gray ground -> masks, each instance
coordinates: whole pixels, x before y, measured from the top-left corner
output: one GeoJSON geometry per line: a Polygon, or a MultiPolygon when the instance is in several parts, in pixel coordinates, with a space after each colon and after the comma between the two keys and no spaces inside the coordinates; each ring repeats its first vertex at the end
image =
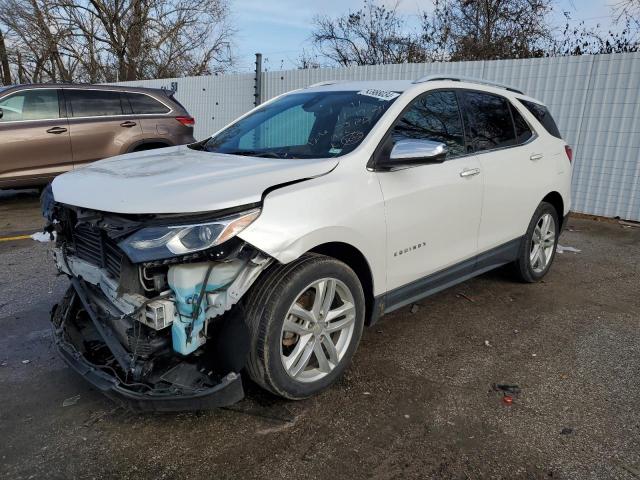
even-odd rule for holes
{"type": "MultiPolygon", "coordinates": [[[[490,273],[420,302],[418,309],[406,308],[384,318],[378,325],[366,330],[353,366],[336,386],[313,400],[285,402],[249,385],[247,399],[229,409],[189,414],[139,415],[126,412],[90,388],[58,359],[49,335],[48,312],[66,288],[67,280],[57,277],[44,245],[32,241],[0,242],[0,432],[0,478],[285,478],[517,478],[640,479],[640,294],[640,228],[573,218],[560,243],[582,249],[581,253],[562,253],[544,282],[533,285],[514,284],[503,270],[490,273]],[[495,382],[518,384],[522,390],[510,407],[490,387],[495,382]],[[64,400],[79,395],[78,402],[64,407],[64,400]]],[[[34,230],[35,195],[0,199],[1,235],[34,230]]]]}

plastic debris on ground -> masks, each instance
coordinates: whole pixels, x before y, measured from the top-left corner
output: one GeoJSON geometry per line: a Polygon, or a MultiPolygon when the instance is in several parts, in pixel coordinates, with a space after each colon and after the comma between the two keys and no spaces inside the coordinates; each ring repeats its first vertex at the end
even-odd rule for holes
{"type": "Polygon", "coordinates": [[[501,384],[495,383],[491,386],[493,390],[502,394],[502,402],[506,405],[512,405],[516,396],[522,391],[518,385],[510,384],[501,384]]]}
{"type": "Polygon", "coordinates": [[[76,405],[80,398],[80,395],[76,395],[76,396],[71,397],[64,400],[62,404],[63,407],[71,406],[76,405]]]}
{"type": "Polygon", "coordinates": [[[581,250],[570,246],[565,246],[558,244],[557,243],[556,251],[561,254],[565,252],[580,253],[581,253],[581,250]]]}
{"type": "Polygon", "coordinates": [[[26,359],[28,360],[22,360],[22,364],[29,364],[30,362],[30,360],[26,359]]]}
{"type": "Polygon", "coordinates": [[[43,243],[47,243],[53,241],[55,241],[56,237],[56,232],[51,233],[43,232],[36,232],[31,235],[32,239],[39,242],[43,243]]]}

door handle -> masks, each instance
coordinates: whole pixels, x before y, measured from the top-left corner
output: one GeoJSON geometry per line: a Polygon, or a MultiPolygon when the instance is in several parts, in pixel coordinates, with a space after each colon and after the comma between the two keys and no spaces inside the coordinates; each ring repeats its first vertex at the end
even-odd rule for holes
{"type": "Polygon", "coordinates": [[[50,134],[60,134],[66,132],[67,132],[67,130],[66,128],[58,127],[53,127],[45,131],[50,134]]]}
{"type": "Polygon", "coordinates": [[[136,122],[130,121],[126,121],[120,124],[120,126],[127,128],[128,128],[132,127],[136,125],[136,122]]]}
{"type": "Polygon", "coordinates": [[[539,160],[543,158],[543,154],[533,154],[530,156],[530,160],[535,161],[539,160]]]}
{"type": "Polygon", "coordinates": [[[461,171],[459,175],[464,178],[474,176],[479,174],[481,170],[478,168],[473,168],[471,169],[465,169],[461,171]]]}

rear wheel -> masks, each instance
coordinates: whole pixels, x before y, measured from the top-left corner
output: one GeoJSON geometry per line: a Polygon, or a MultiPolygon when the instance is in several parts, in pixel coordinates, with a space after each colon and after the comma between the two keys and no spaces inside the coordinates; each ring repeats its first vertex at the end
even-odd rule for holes
{"type": "Polygon", "coordinates": [[[306,255],[288,265],[278,265],[263,274],[250,293],[246,306],[246,318],[251,334],[251,348],[247,369],[250,376],[255,382],[276,394],[291,399],[303,399],[324,390],[336,381],[348,366],[357,348],[363,330],[365,305],[363,290],[355,273],[345,264],[329,257],[318,255],[306,255]]]}
{"type": "Polygon", "coordinates": [[[546,202],[542,202],[538,207],[531,220],[527,232],[520,248],[519,258],[515,263],[515,271],[518,278],[522,281],[531,283],[538,281],[544,277],[549,270],[554,259],[560,230],[560,225],[557,212],[553,206],[546,202]]]}

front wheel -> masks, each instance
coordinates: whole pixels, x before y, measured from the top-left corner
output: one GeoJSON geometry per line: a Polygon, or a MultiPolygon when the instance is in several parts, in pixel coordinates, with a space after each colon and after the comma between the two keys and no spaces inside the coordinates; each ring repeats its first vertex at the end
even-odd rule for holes
{"type": "Polygon", "coordinates": [[[560,231],[560,225],[557,212],[553,206],[546,202],[542,202],[538,207],[531,220],[526,234],[520,248],[519,258],[515,263],[515,273],[519,280],[530,283],[536,282],[543,278],[549,270],[554,259],[560,231]]]}
{"type": "Polygon", "coordinates": [[[304,256],[288,265],[278,265],[263,274],[251,290],[246,306],[246,319],[251,335],[251,346],[247,367],[250,377],[258,384],[274,393],[289,399],[303,399],[326,389],[337,380],[348,366],[356,350],[363,330],[365,310],[364,292],[357,276],[346,264],[326,256],[311,254],[304,256]]]}

